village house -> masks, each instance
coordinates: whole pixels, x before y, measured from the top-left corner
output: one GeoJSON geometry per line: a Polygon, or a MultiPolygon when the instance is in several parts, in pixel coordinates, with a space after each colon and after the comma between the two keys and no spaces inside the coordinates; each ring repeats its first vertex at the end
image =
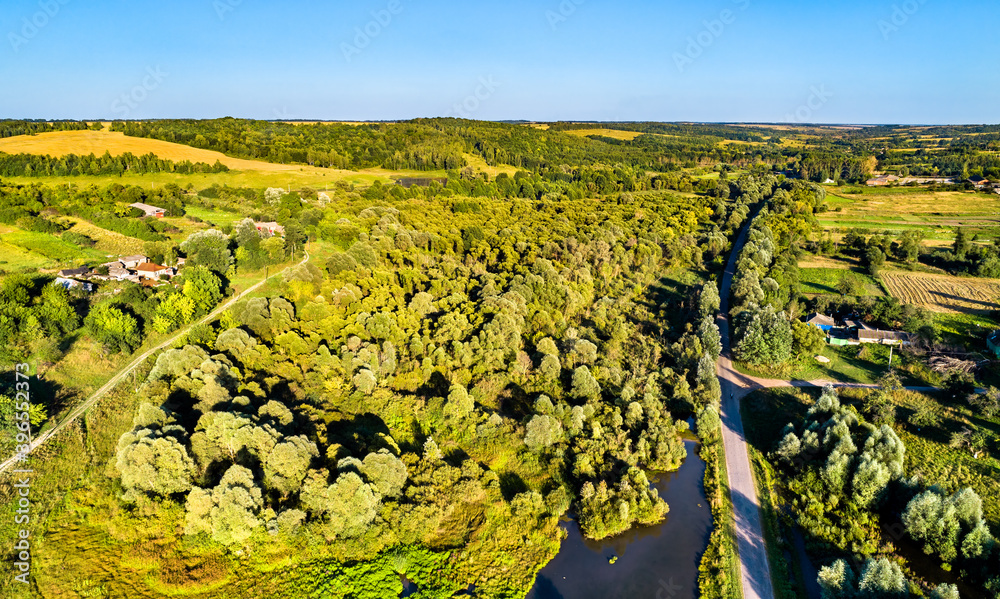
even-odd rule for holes
{"type": "Polygon", "coordinates": [[[277,223],[275,222],[255,222],[255,227],[262,236],[274,237],[272,236],[284,236],[285,232],[285,228],[277,223]]]}
{"type": "Polygon", "coordinates": [[[974,185],[976,189],[984,189],[990,184],[989,180],[983,177],[977,175],[969,178],[968,181],[974,185]]]}
{"type": "Polygon", "coordinates": [[[857,335],[858,341],[862,344],[874,344],[904,346],[912,345],[916,335],[908,333],[895,331],[867,330],[858,330],[857,335]]]}
{"type": "Polygon", "coordinates": [[[81,268],[59,270],[58,276],[62,278],[83,277],[88,275],[90,272],[90,267],[79,267],[81,268]]]}
{"type": "Polygon", "coordinates": [[[175,269],[149,262],[141,264],[135,269],[137,274],[141,279],[158,280],[164,275],[172,277],[176,274],[175,269]]]}
{"type": "Polygon", "coordinates": [[[925,184],[953,184],[955,179],[948,177],[924,176],[917,176],[915,177],[905,177],[900,179],[900,183],[906,185],[904,184],[914,183],[922,185],[925,184]]]}
{"type": "Polygon", "coordinates": [[[836,326],[836,321],[832,318],[828,316],[819,314],[813,314],[810,318],[805,321],[805,323],[816,327],[825,332],[828,332],[836,326]]]}
{"type": "Polygon", "coordinates": [[[110,267],[108,273],[108,277],[113,280],[117,280],[138,282],[139,277],[136,273],[124,268],[119,264],[116,266],[110,267]]]}
{"type": "Polygon", "coordinates": [[[164,218],[165,216],[166,210],[161,208],[142,203],[134,203],[129,206],[135,208],[144,212],[146,217],[164,218]]]}
{"type": "Polygon", "coordinates": [[[884,331],[872,328],[855,316],[848,316],[838,325],[835,319],[824,315],[814,314],[804,321],[808,324],[817,327],[826,333],[826,340],[828,344],[838,346],[851,346],[865,344],[874,344],[904,346],[912,345],[916,341],[916,336],[909,333],[893,331],[884,331]]]}

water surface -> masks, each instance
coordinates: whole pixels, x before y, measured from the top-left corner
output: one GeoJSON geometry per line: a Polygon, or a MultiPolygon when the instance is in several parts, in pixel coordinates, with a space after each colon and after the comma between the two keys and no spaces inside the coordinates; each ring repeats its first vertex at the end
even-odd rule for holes
{"type": "Polygon", "coordinates": [[[711,513],[704,496],[703,483],[705,464],[694,452],[697,443],[686,440],[688,456],[678,471],[660,475],[653,484],[670,507],[666,520],[659,525],[634,529],[620,536],[595,542],[583,538],[576,523],[570,520],[563,525],[568,533],[557,556],[539,574],[527,599],[698,599],[698,566],[713,526],[711,513]],[[618,555],[617,563],[610,565],[608,559],[618,555]]]}

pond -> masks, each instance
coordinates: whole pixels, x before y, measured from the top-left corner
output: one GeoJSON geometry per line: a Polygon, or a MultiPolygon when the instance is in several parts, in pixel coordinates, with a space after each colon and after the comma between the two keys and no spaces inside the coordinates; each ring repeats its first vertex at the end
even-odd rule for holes
{"type": "Polygon", "coordinates": [[[631,599],[638,598],[661,599],[698,599],[698,566],[713,526],[712,515],[704,494],[703,483],[705,464],[694,452],[697,443],[687,440],[688,457],[677,471],[660,475],[653,482],[660,495],[671,506],[667,518],[659,525],[634,529],[622,535],[601,541],[591,541],[583,538],[576,523],[570,519],[564,525],[568,534],[558,554],[539,574],[527,599],[631,599]],[[617,559],[613,565],[608,562],[615,555],[617,559]]]}

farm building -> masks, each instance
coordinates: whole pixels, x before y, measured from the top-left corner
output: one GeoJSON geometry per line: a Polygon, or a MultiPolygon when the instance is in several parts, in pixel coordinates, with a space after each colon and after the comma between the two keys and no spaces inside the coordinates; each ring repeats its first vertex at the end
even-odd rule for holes
{"type": "Polygon", "coordinates": [[[979,176],[973,176],[967,180],[974,185],[977,189],[981,189],[987,187],[991,181],[983,177],[979,176]]]}
{"type": "Polygon", "coordinates": [[[850,329],[844,328],[835,328],[828,331],[827,342],[829,345],[838,346],[861,345],[855,334],[850,329]]]}
{"type": "Polygon", "coordinates": [[[144,212],[146,217],[164,218],[165,216],[166,210],[161,208],[142,203],[134,203],[129,206],[135,208],[144,212]]]}
{"type": "Polygon", "coordinates": [[[108,277],[114,280],[124,280],[137,282],[139,278],[137,274],[127,269],[123,268],[120,266],[109,268],[108,277]]]}
{"type": "Polygon", "coordinates": [[[845,327],[849,329],[868,330],[872,330],[872,328],[859,319],[850,317],[845,318],[843,322],[845,327]]]}
{"type": "Polygon", "coordinates": [[[905,177],[899,180],[901,184],[905,184],[914,183],[923,185],[924,184],[954,184],[954,179],[950,177],[919,176],[921,177],[905,177]]]}
{"type": "Polygon", "coordinates": [[[254,222],[257,229],[262,235],[273,236],[279,235],[283,237],[285,233],[285,228],[277,223],[275,222],[254,222]]]}
{"type": "Polygon", "coordinates": [[[814,314],[804,322],[807,324],[815,326],[824,332],[828,332],[836,326],[836,321],[832,318],[828,316],[819,314],[814,314]]]}
{"type": "Polygon", "coordinates": [[[162,275],[166,275],[170,277],[175,276],[175,270],[172,268],[163,266],[149,262],[145,262],[136,268],[137,275],[142,279],[159,280],[162,275]]]}
{"type": "Polygon", "coordinates": [[[909,333],[893,331],[869,330],[858,330],[857,336],[860,343],[865,344],[900,345],[906,346],[912,344],[915,336],[909,333]]]}
{"type": "Polygon", "coordinates": [[[885,186],[889,185],[893,183],[898,183],[900,179],[895,175],[882,175],[869,180],[865,183],[869,186],[885,186]]]}
{"type": "Polygon", "coordinates": [[[80,268],[60,270],[57,275],[62,278],[66,278],[86,276],[90,273],[90,269],[87,267],[80,267],[80,268]]]}
{"type": "Polygon", "coordinates": [[[120,259],[119,261],[124,268],[129,269],[134,269],[143,264],[149,262],[149,260],[146,256],[142,255],[136,255],[132,256],[128,256],[120,259]]]}

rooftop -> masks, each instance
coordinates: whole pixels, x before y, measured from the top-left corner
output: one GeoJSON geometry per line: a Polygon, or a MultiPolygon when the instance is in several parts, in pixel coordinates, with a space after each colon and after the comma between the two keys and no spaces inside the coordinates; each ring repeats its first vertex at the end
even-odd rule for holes
{"type": "Polygon", "coordinates": [[[137,266],[136,270],[142,272],[158,272],[167,269],[167,267],[159,265],[149,262],[137,266]]]}

